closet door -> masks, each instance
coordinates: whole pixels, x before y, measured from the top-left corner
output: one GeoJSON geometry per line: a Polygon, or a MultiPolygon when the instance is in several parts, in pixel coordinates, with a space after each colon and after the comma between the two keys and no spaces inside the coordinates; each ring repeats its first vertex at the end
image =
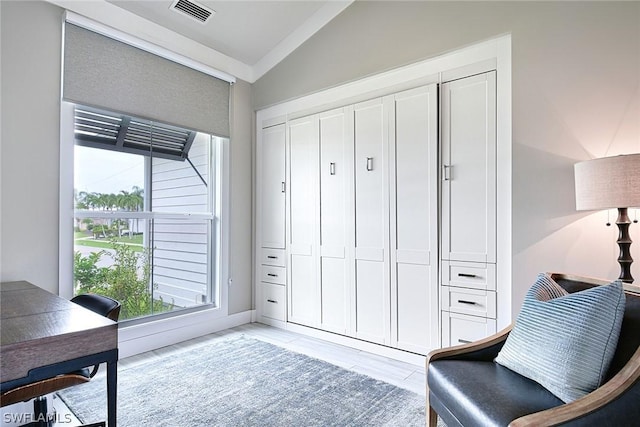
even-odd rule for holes
{"type": "Polygon", "coordinates": [[[391,144],[391,211],[391,309],[392,345],[402,349],[423,354],[439,346],[438,311],[438,279],[437,266],[438,262],[437,177],[438,154],[437,147],[437,88],[435,84],[430,86],[415,89],[392,96],[393,108],[391,114],[391,135],[395,135],[395,140],[391,144]]]}
{"type": "Polygon", "coordinates": [[[262,241],[260,247],[284,249],[285,245],[285,130],[284,123],[263,129],[262,136],[261,173],[260,178],[262,203],[260,212],[262,241]]]}
{"type": "Polygon", "coordinates": [[[318,167],[318,124],[317,115],[290,121],[288,129],[288,149],[289,179],[287,219],[287,232],[289,261],[287,270],[288,278],[288,321],[309,326],[317,326],[319,314],[319,289],[316,276],[317,238],[318,210],[317,183],[318,167]]]}
{"type": "Polygon", "coordinates": [[[389,344],[390,302],[389,273],[389,217],[388,176],[388,108],[381,99],[355,104],[353,112],[355,152],[354,162],[355,180],[355,281],[354,294],[355,308],[355,336],[362,339],[383,344],[389,344]]]}
{"type": "Polygon", "coordinates": [[[322,329],[343,334],[348,331],[350,298],[351,268],[348,262],[350,252],[348,248],[353,246],[353,200],[352,195],[353,127],[350,115],[351,108],[347,107],[319,114],[320,151],[320,264],[321,302],[320,325],[322,329]]]}
{"type": "Polygon", "coordinates": [[[443,160],[442,203],[442,258],[448,260],[496,263],[496,133],[496,100],[495,71],[469,77],[443,84],[442,113],[442,156],[443,160]]]}

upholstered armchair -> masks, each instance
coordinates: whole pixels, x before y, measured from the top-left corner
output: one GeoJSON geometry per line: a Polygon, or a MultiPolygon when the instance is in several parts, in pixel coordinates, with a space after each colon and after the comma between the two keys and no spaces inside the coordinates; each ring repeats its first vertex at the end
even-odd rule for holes
{"type": "MultiPolygon", "coordinates": [[[[624,288],[626,300],[618,342],[602,384],[593,391],[567,404],[539,384],[499,364],[494,361],[512,330],[513,325],[496,334],[478,342],[437,350],[430,353],[426,361],[427,383],[427,426],[436,427],[438,415],[448,427],[503,426],[515,427],[532,426],[640,426],[640,294],[629,286],[624,288]]],[[[551,274],[551,278],[567,292],[572,293],[609,283],[601,280],[561,274],[551,274]]]]}

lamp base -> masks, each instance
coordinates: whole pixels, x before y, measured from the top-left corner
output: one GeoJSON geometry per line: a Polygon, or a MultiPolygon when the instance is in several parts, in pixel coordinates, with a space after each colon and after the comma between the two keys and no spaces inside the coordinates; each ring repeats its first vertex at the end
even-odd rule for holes
{"type": "Polygon", "coordinates": [[[631,223],[627,212],[627,208],[618,208],[618,216],[616,222],[619,232],[617,243],[620,250],[618,261],[621,270],[620,273],[619,280],[626,283],[633,283],[634,280],[631,274],[631,265],[633,262],[633,258],[631,257],[630,248],[632,241],[629,234],[629,227],[631,223]]]}

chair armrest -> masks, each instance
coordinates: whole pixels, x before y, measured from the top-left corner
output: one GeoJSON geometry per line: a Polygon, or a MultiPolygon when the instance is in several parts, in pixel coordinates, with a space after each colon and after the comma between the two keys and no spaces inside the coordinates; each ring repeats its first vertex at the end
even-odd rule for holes
{"type": "MultiPolygon", "coordinates": [[[[504,342],[512,328],[512,325],[495,334],[478,341],[466,344],[434,350],[427,355],[426,364],[426,373],[428,377],[429,364],[433,361],[460,356],[464,357],[470,355],[475,352],[481,352],[494,346],[504,342]]],[[[436,427],[438,416],[431,406],[429,401],[430,395],[428,380],[427,378],[425,382],[426,388],[426,423],[427,427],[436,427]]]]}
{"type": "Polygon", "coordinates": [[[511,422],[508,427],[533,427],[554,426],[571,420],[576,419],[602,408],[613,401],[633,386],[640,378],[640,347],[633,355],[629,361],[620,371],[620,372],[603,385],[587,395],[570,403],[521,417],[511,422]]]}
{"type": "Polygon", "coordinates": [[[427,355],[426,363],[427,369],[430,362],[441,359],[467,355],[471,353],[484,350],[493,346],[504,342],[512,328],[512,325],[495,334],[478,341],[466,344],[434,350],[427,355]]]}

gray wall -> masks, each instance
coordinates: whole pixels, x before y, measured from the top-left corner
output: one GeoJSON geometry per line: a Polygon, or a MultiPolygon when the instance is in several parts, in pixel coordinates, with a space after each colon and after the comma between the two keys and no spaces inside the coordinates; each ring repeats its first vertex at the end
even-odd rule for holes
{"type": "Polygon", "coordinates": [[[62,9],[39,2],[25,2],[1,1],[1,83],[2,87],[1,112],[1,203],[0,222],[1,258],[1,281],[25,279],[52,292],[58,292],[59,167],[61,35],[62,9]]]}
{"type": "MultiPolygon", "coordinates": [[[[573,163],[586,159],[640,151],[640,2],[359,2],[353,4],[272,70],[253,85],[253,103],[257,109],[440,54],[505,33],[512,34],[513,192],[513,308],[517,312],[524,293],[539,271],[560,271],[610,278],[618,277],[616,227],[605,227],[606,213],[575,212],[573,163]]],[[[631,232],[633,240],[632,253],[636,261],[631,270],[640,283],[640,225],[633,225],[631,232]]]]}
{"type": "Polygon", "coordinates": [[[233,281],[229,289],[229,295],[228,310],[230,314],[246,311],[252,308],[252,206],[252,134],[253,111],[251,107],[251,85],[244,81],[239,80],[232,86],[231,147],[230,153],[231,159],[230,182],[231,212],[230,219],[230,270],[229,275],[233,281]]]}
{"type": "MultiPolygon", "coordinates": [[[[1,56],[1,156],[0,259],[0,281],[27,280],[52,292],[58,292],[59,160],[61,48],[62,9],[48,3],[35,1],[19,2],[2,0],[0,4],[1,56]]],[[[250,84],[240,81],[233,88],[233,111],[231,159],[231,246],[230,261],[234,284],[229,293],[229,313],[235,313],[251,309],[251,164],[251,131],[250,84]]]]}

